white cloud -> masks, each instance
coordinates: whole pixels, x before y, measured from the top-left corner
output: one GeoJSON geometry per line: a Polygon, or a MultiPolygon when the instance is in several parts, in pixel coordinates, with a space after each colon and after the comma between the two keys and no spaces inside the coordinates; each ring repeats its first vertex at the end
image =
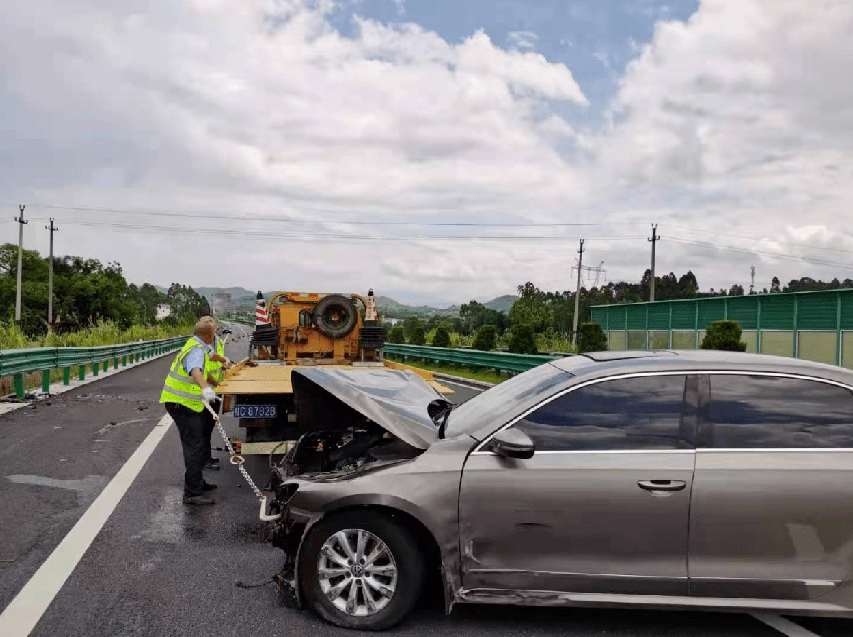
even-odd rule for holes
{"type": "MultiPolygon", "coordinates": [[[[853,203],[853,86],[848,79],[853,55],[853,6],[846,2],[706,0],[689,22],[659,22],[651,43],[637,46],[601,131],[582,128],[569,115],[589,105],[570,69],[535,52],[534,34],[510,35],[510,48],[499,47],[482,31],[453,43],[415,24],[388,25],[356,17],[354,37],[346,37],[333,26],[331,0],[161,1],[143,13],[105,0],[37,0],[9,5],[0,28],[0,67],[7,93],[0,125],[4,170],[0,176],[0,203],[19,201],[135,209],[223,210],[242,215],[286,215],[292,222],[231,220],[216,226],[267,234],[212,239],[204,234],[190,245],[162,233],[74,226],[83,219],[126,220],[125,216],[55,212],[64,226],[58,250],[121,261],[132,279],[270,288],[291,283],[311,289],[373,288],[458,301],[506,294],[526,279],[545,287],[567,289],[577,234],[586,234],[591,262],[605,259],[610,278],[638,278],[648,260],[647,222],[660,223],[659,271],[694,269],[704,287],[747,283],[750,264],[771,276],[840,276],[843,266],[811,266],[749,253],[750,248],[781,255],[816,255],[833,261],[853,261],[848,254],[804,247],[852,249],[853,222],[846,213],[853,203]],[[492,231],[499,235],[566,233],[565,241],[339,241],[322,237],[287,237],[283,234],[424,235],[426,228],[305,224],[316,219],[609,222],[611,227],[492,231]],[[205,263],[211,253],[222,255],[223,267],[198,274],[176,263],[205,263]],[[733,245],[744,253],[680,240],[733,245]],[[593,235],[640,238],[596,240],[593,235]],[[715,236],[707,228],[741,236],[715,236]]],[[[28,240],[44,250],[47,237],[32,226],[28,240]]],[[[177,218],[155,218],[162,225],[187,225],[177,218]]],[[[15,240],[11,223],[0,240],[15,240]]],[[[440,228],[428,232],[453,235],[458,229],[440,228]]]]}
{"type": "MultiPolygon", "coordinates": [[[[608,131],[584,142],[597,161],[596,185],[612,193],[624,187],[661,203],[689,196],[690,206],[676,210],[702,227],[709,225],[735,232],[739,227],[788,241],[780,252],[792,252],[790,242],[806,238],[801,232],[786,236],[784,225],[825,225],[838,242],[852,228],[849,216],[843,214],[853,200],[853,132],[845,123],[853,114],[853,86],[848,77],[853,55],[853,43],[846,35],[853,26],[853,4],[828,0],[816,3],[706,0],[688,22],[658,22],[653,40],[628,67],[612,107],[613,123],[608,131]],[[707,221],[713,210],[713,224],[707,221]]],[[[833,260],[852,260],[843,255],[824,252],[816,253],[833,260]]],[[[777,266],[807,272],[810,266],[777,266]]],[[[739,243],[749,249],[750,241],[739,243]]]]}
{"type": "Polygon", "coordinates": [[[539,37],[536,33],[529,31],[514,31],[507,34],[511,45],[518,49],[535,49],[537,46],[539,41],[539,37]]]}

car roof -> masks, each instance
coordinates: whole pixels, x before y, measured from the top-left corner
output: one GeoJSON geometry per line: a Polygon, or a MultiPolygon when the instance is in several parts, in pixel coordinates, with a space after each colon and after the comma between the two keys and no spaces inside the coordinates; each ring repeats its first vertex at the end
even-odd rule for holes
{"type": "Polygon", "coordinates": [[[792,373],[829,379],[853,385],[853,371],[841,367],[795,358],[771,355],[709,350],[651,350],[647,351],[625,351],[595,352],[563,358],[552,362],[551,364],[576,376],[606,376],[620,373],[670,371],[682,370],[686,372],[716,371],[792,373]]]}

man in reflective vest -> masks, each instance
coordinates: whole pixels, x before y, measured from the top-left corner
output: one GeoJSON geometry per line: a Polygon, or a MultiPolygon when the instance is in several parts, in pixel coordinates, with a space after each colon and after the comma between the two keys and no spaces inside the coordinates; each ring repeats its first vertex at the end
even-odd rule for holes
{"type": "Polygon", "coordinates": [[[206,381],[204,373],[215,334],[214,326],[210,322],[201,320],[196,324],[193,337],[188,340],[176,356],[166,378],[160,400],[177,426],[181,440],[185,464],[184,504],[214,504],[215,500],[204,493],[217,487],[204,481],[203,467],[210,454],[208,443],[205,439],[204,403],[210,403],[215,400],[216,394],[206,381]]]}
{"type": "MultiPolygon", "coordinates": [[[[205,370],[205,378],[209,385],[215,388],[224,380],[224,370],[230,362],[225,355],[225,345],[223,340],[215,333],[214,340],[205,370]]],[[[216,470],[220,468],[219,459],[212,456],[211,443],[211,436],[216,424],[212,415],[205,410],[204,414],[205,420],[205,438],[207,442],[208,457],[204,465],[204,469],[216,470]]],[[[216,331],[217,324],[214,318],[210,315],[203,315],[202,320],[211,323],[216,331]]],[[[218,413],[222,398],[218,397],[210,406],[218,413]]]]}

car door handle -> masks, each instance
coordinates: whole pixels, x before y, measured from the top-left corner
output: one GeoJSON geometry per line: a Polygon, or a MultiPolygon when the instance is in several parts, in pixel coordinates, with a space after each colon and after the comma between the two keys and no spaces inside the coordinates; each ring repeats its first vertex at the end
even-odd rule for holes
{"type": "Polygon", "coordinates": [[[686,486],[686,482],[677,480],[644,480],[637,483],[640,488],[650,491],[678,491],[683,490],[686,486]]]}

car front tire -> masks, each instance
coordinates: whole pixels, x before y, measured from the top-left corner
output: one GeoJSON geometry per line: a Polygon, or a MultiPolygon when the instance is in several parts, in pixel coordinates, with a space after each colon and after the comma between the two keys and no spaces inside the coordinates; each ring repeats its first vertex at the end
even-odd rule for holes
{"type": "Polygon", "coordinates": [[[346,628],[364,630],[384,630],[398,623],[413,609],[421,594],[425,575],[425,558],[412,533],[392,516],[369,510],[347,512],[332,516],[318,524],[308,535],[300,553],[300,576],[306,601],[317,614],[330,623],[346,628]]]}

